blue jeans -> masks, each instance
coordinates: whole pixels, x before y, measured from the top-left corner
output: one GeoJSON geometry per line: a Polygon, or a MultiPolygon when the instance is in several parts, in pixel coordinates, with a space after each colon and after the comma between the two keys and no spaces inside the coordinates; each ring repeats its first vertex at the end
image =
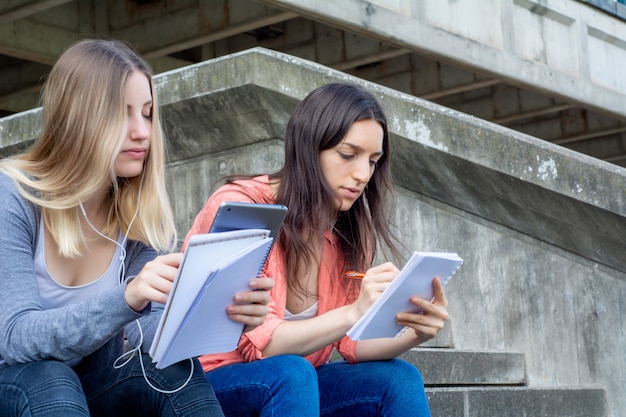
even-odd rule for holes
{"type": "MultiPolygon", "coordinates": [[[[150,387],[144,379],[137,356],[119,370],[109,364],[96,370],[90,369],[88,373],[82,374],[80,364],[76,370],[58,361],[45,361],[9,366],[0,368],[0,416],[62,417],[79,416],[209,416],[223,417],[223,414],[211,387],[207,381],[199,363],[194,360],[194,375],[185,388],[173,394],[163,394],[150,387]]],[[[190,361],[184,361],[161,370],[154,368],[150,356],[144,355],[143,359],[147,377],[151,384],[162,390],[173,390],[185,383],[190,373],[190,361]]]]}
{"type": "Polygon", "coordinates": [[[430,412],[421,375],[415,366],[399,359],[394,359],[389,361],[376,361],[351,364],[344,362],[332,362],[317,368],[320,391],[321,409],[321,416],[327,417],[354,416],[365,417],[369,416],[404,417],[430,417],[430,412]]]}
{"type": "Polygon", "coordinates": [[[291,355],[282,355],[248,363],[233,364],[207,372],[207,377],[211,382],[226,416],[256,417],[279,416],[318,417],[360,416],[429,417],[430,413],[420,372],[412,365],[399,359],[351,364],[344,362],[334,362],[323,365],[316,369],[302,357],[291,355]]]}
{"type": "Polygon", "coordinates": [[[64,417],[89,416],[88,405],[78,376],[69,366],[57,361],[42,361],[4,367],[0,368],[0,416],[64,417]]]}
{"type": "Polygon", "coordinates": [[[314,367],[303,357],[292,355],[283,355],[246,363],[236,363],[210,371],[205,375],[211,384],[226,416],[233,417],[259,416],[264,417],[297,416],[301,417],[312,416],[319,417],[319,402],[316,371],[314,367]]]}

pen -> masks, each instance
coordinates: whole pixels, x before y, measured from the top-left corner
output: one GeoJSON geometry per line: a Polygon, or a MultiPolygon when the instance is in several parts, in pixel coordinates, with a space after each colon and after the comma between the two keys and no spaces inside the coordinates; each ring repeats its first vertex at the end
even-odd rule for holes
{"type": "Polygon", "coordinates": [[[354,279],[362,279],[365,275],[365,273],[352,270],[353,271],[345,271],[347,272],[343,275],[347,278],[354,279]]]}

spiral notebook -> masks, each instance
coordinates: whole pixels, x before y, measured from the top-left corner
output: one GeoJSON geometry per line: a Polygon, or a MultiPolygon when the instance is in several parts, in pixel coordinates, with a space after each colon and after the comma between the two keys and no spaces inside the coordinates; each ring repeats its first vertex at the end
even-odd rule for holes
{"type": "Polygon", "coordinates": [[[380,296],[346,334],[353,340],[394,337],[404,328],[396,323],[396,315],[400,312],[411,312],[418,313],[422,311],[408,300],[411,296],[416,295],[424,299],[433,299],[432,279],[439,277],[444,286],[464,261],[455,253],[433,252],[414,252],[404,267],[392,282],[388,285],[380,296]]]}
{"type": "Polygon", "coordinates": [[[260,273],[273,241],[269,230],[247,229],[227,232],[194,235],[190,238],[149,352],[157,368],[164,368],[181,360],[206,354],[233,351],[236,347],[245,325],[231,320],[226,313],[226,306],[233,302],[233,297],[236,292],[249,290],[248,282],[260,273]]]}

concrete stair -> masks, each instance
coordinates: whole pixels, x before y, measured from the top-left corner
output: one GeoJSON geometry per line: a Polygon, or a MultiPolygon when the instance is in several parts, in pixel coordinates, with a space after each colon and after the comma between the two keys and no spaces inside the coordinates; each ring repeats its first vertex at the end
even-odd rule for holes
{"type": "MultiPolygon", "coordinates": [[[[459,350],[449,347],[418,347],[403,354],[401,358],[416,365],[421,372],[425,382],[427,395],[433,417],[603,417],[607,415],[607,403],[605,390],[597,387],[530,387],[526,385],[524,354],[517,352],[459,350]]],[[[443,339],[445,343],[446,336],[444,332],[443,339]]]]}

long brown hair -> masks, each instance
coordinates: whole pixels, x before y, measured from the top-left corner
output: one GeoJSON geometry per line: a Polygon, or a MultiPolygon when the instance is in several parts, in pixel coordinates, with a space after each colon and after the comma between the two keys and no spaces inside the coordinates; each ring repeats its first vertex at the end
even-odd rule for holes
{"type": "Polygon", "coordinates": [[[287,205],[289,209],[278,240],[285,253],[287,281],[290,288],[302,293],[303,288],[298,279],[298,272],[307,270],[316,260],[310,241],[323,237],[324,231],[331,230],[338,235],[345,258],[345,268],[364,270],[370,267],[377,252],[377,244],[382,242],[396,261],[400,258],[396,245],[398,241],[392,232],[387,204],[393,200],[395,194],[390,167],[390,143],[386,117],[380,105],[373,95],[363,88],[352,84],[334,83],[322,86],[313,91],[297,106],[288,123],[285,138],[285,151],[284,166],[277,173],[270,175],[270,179],[280,181],[275,203],[287,205]],[[337,196],[325,179],[320,162],[320,153],[337,145],[341,142],[354,122],[370,119],[377,121],[383,129],[383,153],[363,194],[347,211],[337,213],[337,196]]]}
{"type": "Polygon", "coordinates": [[[137,217],[127,237],[143,242],[161,250],[173,249],[176,233],[173,215],[165,187],[165,157],[164,140],[159,118],[158,104],[149,67],[130,47],[118,41],[96,40],[82,40],[71,46],[54,65],[45,83],[43,93],[43,122],[41,135],[30,150],[0,163],[0,168],[14,179],[21,194],[41,208],[44,221],[57,243],[62,255],[69,257],[80,255],[85,241],[79,219],[79,204],[92,196],[106,183],[112,184],[108,220],[103,232],[111,236],[119,228],[126,232],[137,209],[137,217]],[[135,71],[145,75],[149,82],[152,96],[152,132],[150,148],[144,165],[143,184],[141,175],[134,178],[116,178],[114,164],[126,138],[126,116],[125,90],[127,80],[135,71]],[[138,193],[141,186],[141,198],[138,202],[138,193]]]}

